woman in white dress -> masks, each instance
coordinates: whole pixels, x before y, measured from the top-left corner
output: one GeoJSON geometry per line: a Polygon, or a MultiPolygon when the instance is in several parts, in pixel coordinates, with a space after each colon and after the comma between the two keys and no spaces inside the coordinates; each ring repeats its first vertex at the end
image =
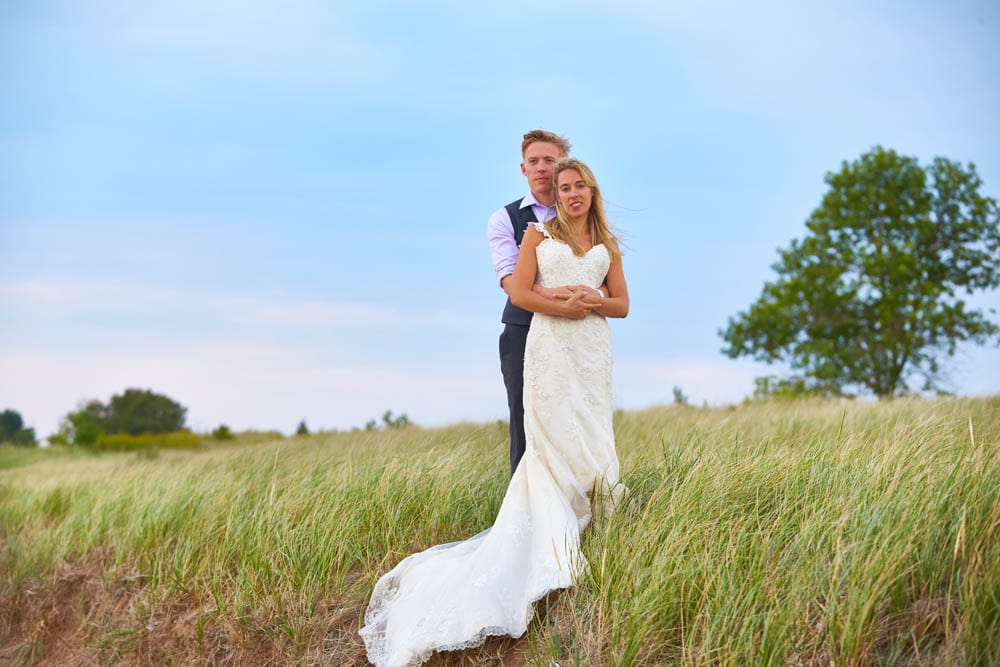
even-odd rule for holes
{"type": "Polygon", "coordinates": [[[376,583],[361,631],[370,661],[380,667],[420,666],[435,651],[471,648],[493,635],[520,636],[526,631],[534,602],[552,591],[570,586],[587,565],[579,546],[580,532],[591,522],[591,492],[598,496],[604,510],[609,512],[623,495],[612,427],[610,332],[605,317],[626,317],[630,304],[618,245],[606,222],[600,190],[590,169],[578,159],[566,158],[559,162],[554,174],[558,216],[547,223],[530,226],[524,235],[510,293],[513,304],[535,312],[527,339],[524,366],[524,393],[526,452],[512,478],[493,527],[467,540],[438,546],[406,558],[376,583]],[[536,281],[547,287],[574,285],[572,297],[587,305],[592,312],[580,321],[544,315],[545,298],[530,289],[536,281]],[[598,288],[604,284],[609,293],[605,298],[598,288]]]}

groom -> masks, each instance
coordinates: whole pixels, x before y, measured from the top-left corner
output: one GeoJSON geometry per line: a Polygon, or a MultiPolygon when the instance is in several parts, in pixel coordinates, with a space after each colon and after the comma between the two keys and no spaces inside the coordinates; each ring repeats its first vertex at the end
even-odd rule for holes
{"type": "MultiPolygon", "coordinates": [[[[499,284],[509,296],[509,280],[514,270],[523,234],[530,222],[546,222],[556,216],[555,196],[552,180],[555,167],[559,159],[568,155],[571,146],[565,138],[545,130],[534,130],[523,135],[521,172],[526,178],[529,188],[528,194],[498,210],[489,218],[487,229],[491,257],[499,284]]],[[[504,328],[499,341],[501,369],[508,397],[510,444],[510,468],[512,477],[525,450],[524,411],[522,398],[525,345],[532,313],[513,305],[508,297],[502,316],[504,328]]],[[[536,284],[534,290],[553,300],[550,307],[541,312],[573,319],[582,319],[591,311],[567,287],[545,288],[536,284]]]]}

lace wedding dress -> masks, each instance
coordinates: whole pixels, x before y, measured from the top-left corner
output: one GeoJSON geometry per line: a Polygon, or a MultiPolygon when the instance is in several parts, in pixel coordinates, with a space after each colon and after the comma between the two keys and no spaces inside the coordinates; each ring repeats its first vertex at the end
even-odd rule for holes
{"type": "MultiPolygon", "coordinates": [[[[525,632],[532,613],[532,603],[554,590],[570,586],[587,565],[579,547],[580,532],[591,520],[591,502],[587,494],[596,490],[609,511],[623,493],[612,428],[610,333],[606,319],[594,313],[576,321],[536,313],[528,331],[524,367],[524,392],[526,451],[511,479],[494,526],[465,541],[440,545],[406,558],[376,583],[361,632],[370,661],[379,667],[419,666],[434,652],[479,646],[488,635],[520,636],[525,632]]],[[[578,284],[599,287],[611,263],[605,246],[597,244],[584,257],[576,257],[568,245],[554,239],[546,238],[537,246],[538,280],[545,287],[578,284]]]]}

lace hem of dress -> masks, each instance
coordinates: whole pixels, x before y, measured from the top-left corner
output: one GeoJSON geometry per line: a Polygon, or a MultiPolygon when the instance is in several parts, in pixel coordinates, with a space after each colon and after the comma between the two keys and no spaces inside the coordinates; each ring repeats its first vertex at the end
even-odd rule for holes
{"type": "MultiPolygon", "coordinates": [[[[512,635],[507,628],[499,626],[490,626],[482,629],[475,635],[466,641],[441,645],[414,655],[403,667],[418,667],[428,661],[434,653],[448,651],[458,651],[476,648],[482,645],[488,638],[496,636],[511,636],[516,639],[522,636],[527,630],[526,626],[518,635],[512,635]]],[[[385,662],[386,656],[381,644],[384,639],[384,632],[358,632],[366,641],[366,655],[372,664],[377,666],[385,662]]],[[[566,586],[559,586],[548,589],[530,600],[528,604],[531,610],[528,620],[529,625],[534,616],[534,606],[539,600],[556,591],[571,588],[571,584],[566,586]]],[[[396,589],[392,588],[380,602],[379,608],[390,603],[395,595],[396,589]]]]}

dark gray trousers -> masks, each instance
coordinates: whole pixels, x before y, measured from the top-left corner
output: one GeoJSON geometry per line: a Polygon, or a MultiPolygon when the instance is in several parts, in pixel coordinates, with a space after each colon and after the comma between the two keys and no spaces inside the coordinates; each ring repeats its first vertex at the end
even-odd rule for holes
{"type": "Polygon", "coordinates": [[[510,452],[510,468],[512,477],[525,450],[526,444],[524,425],[523,386],[523,372],[525,348],[529,325],[506,324],[499,340],[499,349],[502,373],[507,393],[509,414],[510,452]]]}

